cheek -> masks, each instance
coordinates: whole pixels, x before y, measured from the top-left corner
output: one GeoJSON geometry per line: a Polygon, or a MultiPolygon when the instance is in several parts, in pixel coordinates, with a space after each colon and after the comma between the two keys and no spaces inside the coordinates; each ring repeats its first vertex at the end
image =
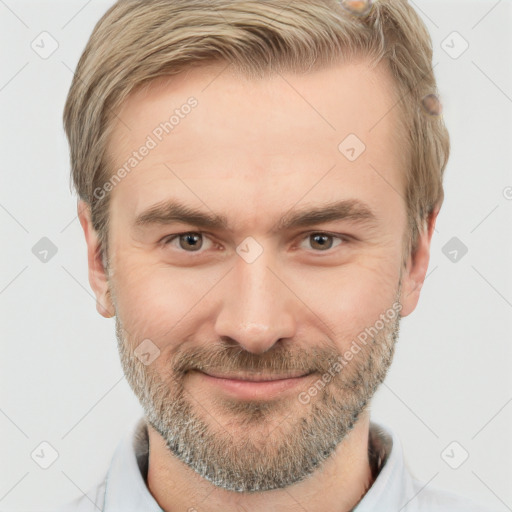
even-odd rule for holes
{"type": "Polygon", "coordinates": [[[333,268],[318,269],[308,277],[308,273],[303,273],[300,280],[294,280],[298,296],[303,298],[304,303],[324,322],[317,325],[338,345],[338,349],[345,349],[357,335],[375,323],[395,302],[399,278],[399,264],[392,264],[390,259],[385,257],[374,257],[360,260],[349,265],[333,268]]]}
{"type": "Polygon", "coordinates": [[[115,290],[116,312],[132,338],[141,339],[148,338],[161,345],[164,339],[179,339],[180,335],[187,324],[187,319],[197,317],[199,311],[195,307],[222,276],[222,272],[217,272],[211,269],[201,271],[197,269],[172,268],[161,263],[148,262],[148,258],[129,257],[126,253],[115,272],[115,290]]]}

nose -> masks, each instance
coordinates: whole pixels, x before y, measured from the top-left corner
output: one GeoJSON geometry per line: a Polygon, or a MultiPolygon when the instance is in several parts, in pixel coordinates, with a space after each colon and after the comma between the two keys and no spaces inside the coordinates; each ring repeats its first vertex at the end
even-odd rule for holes
{"type": "Polygon", "coordinates": [[[296,323],[292,308],[298,304],[294,303],[293,294],[285,283],[286,281],[274,268],[273,260],[266,256],[266,250],[254,262],[249,263],[238,257],[234,268],[223,282],[222,293],[222,306],[215,323],[216,335],[226,337],[230,337],[246,350],[258,354],[264,353],[280,340],[293,337],[296,331],[296,323]]]}

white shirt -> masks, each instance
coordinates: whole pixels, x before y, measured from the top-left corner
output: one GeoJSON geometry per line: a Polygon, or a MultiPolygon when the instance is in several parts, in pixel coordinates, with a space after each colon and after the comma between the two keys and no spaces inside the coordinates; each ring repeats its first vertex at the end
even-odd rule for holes
{"type": "MultiPolygon", "coordinates": [[[[382,458],[384,464],[372,486],[352,512],[491,512],[491,510],[453,493],[435,488],[418,481],[411,475],[404,461],[401,444],[395,433],[388,427],[372,421],[370,425],[370,445],[382,458]]],[[[163,512],[149,491],[145,482],[148,460],[148,440],[145,419],[141,418],[136,421],[116,448],[108,472],[101,482],[85,495],[60,508],[57,512],[163,512]]]]}

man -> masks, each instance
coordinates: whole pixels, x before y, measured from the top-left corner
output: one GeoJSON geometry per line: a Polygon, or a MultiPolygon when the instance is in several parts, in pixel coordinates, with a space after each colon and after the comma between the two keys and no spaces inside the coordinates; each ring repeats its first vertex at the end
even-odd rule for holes
{"type": "Polygon", "coordinates": [[[449,139],[442,119],[431,101],[436,92],[430,37],[416,13],[405,0],[375,2],[283,0],[133,0],[117,2],[97,24],[78,65],[65,108],[65,128],[70,144],[73,182],[79,194],[78,212],[87,242],[90,280],[101,316],[115,317],[118,346],[124,374],[146,413],[115,451],[109,472],[96,489],[62,510],[147,511],[337,511],[482,511],[464,498],[417,482],[407,471],[396,434],[370,420],[369,403],[391,364],[401,318],[415,310],[428,265],[431,238],[443,197],[442,176],[449,154],[449,139]]]}

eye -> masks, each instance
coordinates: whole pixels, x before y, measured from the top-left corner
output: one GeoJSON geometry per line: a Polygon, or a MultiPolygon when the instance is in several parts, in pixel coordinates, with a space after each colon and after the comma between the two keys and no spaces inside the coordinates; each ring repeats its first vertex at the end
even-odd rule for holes
{"type": "Polygon", "coordinates": [[[198,252],[203,246],[203,234],[198,232],[186,232],[173,235],[163,239],[162,241],[165,246],[169,245],[176,241],[179,249],[181,249],[186,252],[198,252]]]}
{"type": "MultiPolygon", "coordinates": [[[[163,245],[166,246],[173,244],[175,248],[180,249],[185,252],[200,252],[203,247],[205,240],[209,240],[201,232],[185,232],[168,236],[162,240],[163,245]]],[[[302,241],[311,241],[311,247],[317,250],[314,252],[327,252],[343,243],[347,242],[345,237],[323,232],[308,233],[302,241]],[[337,238],[338,242],[334,243],[337,238]]]]}
{"type": "Polygon", "coordinates": [[[319,250],[314,252],[326,252],[330,249],[339,245],[343,242],[346,242],[345,238],[327,233],[321,232],[316,232],[314,233],[310,233],[305,237],[304,241],[308,241],[311,240],[311,246],[319,250]],[[335,245],[333,245],[333,239],[337,239],[340,241],[335,245]]]}

